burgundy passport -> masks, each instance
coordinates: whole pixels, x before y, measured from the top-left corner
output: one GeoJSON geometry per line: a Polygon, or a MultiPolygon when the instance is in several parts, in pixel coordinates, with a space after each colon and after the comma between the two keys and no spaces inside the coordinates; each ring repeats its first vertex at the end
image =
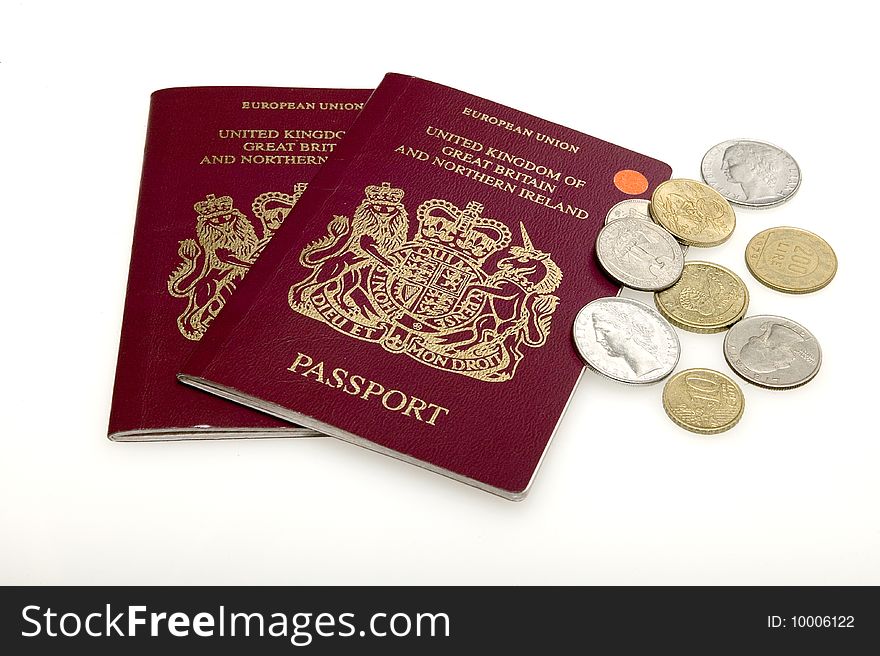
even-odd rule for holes
{"type": "Polygon", "coordinates": [[[181,385],[175,377],[182,363],[206,333],[282,223],[295,232],[287,217],[308,182],[333,151],[371,93],[365,90],[235,87],[197,87],[160,90],[152,94],[135,230],[108,436],[116,441],[200,438],[289,436],[315,433],[181,385]]]}
{"type": "Polygon", "coordinates": [[[593,245],[608,209],[623,198],[649,197],[654,187],[669,177],[671,169],[662,162],[467,93],[409,76],[388,74],[332,157],[319,172],[291,215],[297,226],[280,230],[258,266],[179,375],[184,382],[321,432],[428,468],[513,500],[524,497],[583,369],[571,339],[573,320],[580,307],[598,297],[615,295],[618,288],[599,271],[593,245]]]}

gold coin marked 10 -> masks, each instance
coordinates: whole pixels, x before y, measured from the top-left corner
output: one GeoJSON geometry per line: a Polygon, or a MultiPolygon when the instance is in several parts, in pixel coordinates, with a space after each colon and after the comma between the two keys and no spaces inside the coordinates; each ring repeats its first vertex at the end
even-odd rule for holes
{"type": "Polygon", "coordinates": [[[741,319],[747,311],[749,300],[747,287],[738,275],[726,268],[715,263],[700,261],[685,262],[682,275],[678,282],[670,288],[654,294],[655,305],[662,315],[672,324],[684,330],[697,333],[713,333],[722,332],[741,319]]]}
{"type": "Polygon", "coordinates": [[[774,227],[756,234],[747,245],[745,253],[746,265],[754,277],[763,284],[777,291],[796,294],[814,292],[828,285],[836,274],[838,265],[837,258],[831,246],[823,239],[817,235],[801,228],[789,227],[774,227]]]}
{"type": "Polygon", "coordinates": [[[682,371],[670,378],[664,388],[662,397],[664,409],[671,420],[681,427],[692,432],[705,435],[713,435],[729,430],[739,421],[743,413],[745,403],[743,393],[735,381],[721,373],[710,369],[696,368],[682,371]]]}
{"type": "Polygon", "coordinates": [[[733,208],[727,200],[711,187],[696,181],[684,179],[671,179],[659,185],[653,192],[650,205],[650,212],[653,219],[685,244],[698,247],[709,247],[718,245],[729,239],[735,227],[735,216],[733,208]]]}

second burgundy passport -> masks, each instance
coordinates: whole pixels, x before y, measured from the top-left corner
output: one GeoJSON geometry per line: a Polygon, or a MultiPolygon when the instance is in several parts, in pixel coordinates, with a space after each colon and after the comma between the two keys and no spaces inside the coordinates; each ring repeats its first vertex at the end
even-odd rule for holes
{"type": "Polygon", "coordinates": [[[191,87],[159,90],[152,95],[112,406],[108,434],[114,440],[140,440],[311,435],[315,433],[184,386],[175,379],[182,363],[210,329],[282,223],[291,230],[289,213],[312,177],[331,154],[371,93],[366,90],[247,87],[191,87]]]}

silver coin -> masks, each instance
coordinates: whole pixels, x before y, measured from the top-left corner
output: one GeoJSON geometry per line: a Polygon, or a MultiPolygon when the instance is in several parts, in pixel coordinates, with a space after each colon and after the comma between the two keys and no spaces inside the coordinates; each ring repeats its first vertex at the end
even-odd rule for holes
{"type": "Polygon", "coordinates": [[[724,339],[723,350],[727,362],[736,373],[748,382],[772,389],[787,389],[800,386],[810,381],[818,373],[821,363],[821,350],[815,337],[805,328],[796,322],[782,317],[769,315],[756,315],[741,320],[730,328],[724,339]]]}
{"type": "Polygon", "coordinates": [[[605,219],[605,226],[613,221],[625,218],[635,218],[648,221],[652,221],[649,211],[650,202],[645,199],[626,199],[615,204],[608,212],[605,219]]]}
{"type": "Polygon", "coordinates": [[[596,243],[597,255],[600,263],[607,273],[622,284],[633,289],[644,291],[660,291],[674,285],[682,275],[684,259],[679,243],[669,232],[655,223],[633,218],[623,218],[607,224],[599,233],[596,243]]]}
{"type": "MultiPolygon", "coordinates": [[[[608,212],[605,219],[605,225],[617,220],[625,218],[636,218],[654,223],[650,213],[650,202],[645,199],[626,199],[615,204],[608,212]]],[[[687,244],[680,244],[683,256],[687,254],[689,247],[687,244]]]]}
{"type": "Polygon", "coordinates": [[[614,380],[631,384],[646,384],[658,382],[673,372],[679,360],[681,348],[676,332],[668,322],[654,309],[638,301],[620,297],[608,297],[594,300],[581,309],[575,319],[573,333],[576,346],[582,358],[594,370],[614,380]]]}
{"type": "Polygon", "coordinates": [[[701,166],[702,177],[705,182],[732,203],[750,208],[762,208],[774,206],[784,202],[793,196],[799,187],[801,180],[801,173],[798,165],[791,155],[783,149],[765,142],[741,139],[725,141],[711,148],[704,156],[701,166]]]}

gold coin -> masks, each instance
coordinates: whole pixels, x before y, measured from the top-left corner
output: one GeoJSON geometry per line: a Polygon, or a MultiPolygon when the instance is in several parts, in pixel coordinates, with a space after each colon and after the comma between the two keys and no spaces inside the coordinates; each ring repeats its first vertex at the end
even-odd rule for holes
{"type": "Polygon", "coordinates": [[[735,226],[735,216],[733,208],[727,200],[709,186],[692,180],[682,179],[671,179],[659,185],[653,193],[650,205],[650,212],[655,221],[666,229],[682,242],[690,246],[709,247],[721,244],[731,236],[735,226]]]}
{"type": "Polygon", "coordinates": [[[791,227],[775,227],[761,232],[754,236],[747,245],[745,256],[747,267],[754,277],[763,284],[778,291],[789,293],[807,293],[819,290],[829,284],[836,274],[838,264],[836,256],[830,245],[821,237],[803,229],[791,227]]]}
{"type": "Polygon", "coordinates": [[[680,426],[692,432],[708,435],[720,433],[730,429],[740,420],[744,409],[744,397],[740,388],[732,379],[714,370],[699,368],[682,371],[671,378],[665,385],[662,396],[664,409],[671,420],[680,426]]]}
{"type": "Polygon", "coordinates": [[[664,317],[672,324],[685,330],[698,333],[715,333],[725,330],[745,316],[749,301],[748,290],[740,277],[729,269],[714,263],[699,261],[685,262],[683,274],[677,283],[668,289],[654,294],[655,305],[664,317]]]}

